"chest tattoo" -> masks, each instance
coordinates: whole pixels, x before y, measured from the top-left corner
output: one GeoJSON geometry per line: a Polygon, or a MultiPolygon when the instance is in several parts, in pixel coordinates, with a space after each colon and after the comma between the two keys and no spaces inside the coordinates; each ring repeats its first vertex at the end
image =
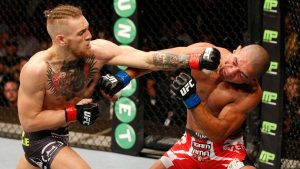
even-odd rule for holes
{"type": "Polygon", "coordinates": [[[98,68],[95,68],[95,64],[96,62],[94,57],[88,57],[90,58],[71,61],[61,61],[48,63],[48,69],[47,73],[48,81],[48,90],[50,90],[52,95],[57,96],[63,96],[67,99],[65,100],[68,101],[74,98],[76,94],[77,93],[82,91],[86,85],[87,84],[93,79],[98,72],[98,68]]]}

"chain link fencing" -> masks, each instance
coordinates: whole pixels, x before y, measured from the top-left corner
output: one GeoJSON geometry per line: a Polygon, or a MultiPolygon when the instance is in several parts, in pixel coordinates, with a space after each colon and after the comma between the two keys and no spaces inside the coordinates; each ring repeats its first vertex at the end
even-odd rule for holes
{"type": "MultiPolygon", "coordinates": [[[[196,42],[204,41],[233,50],[239,45],[243,44],[243,36],[247,29],[247,1],[244,0],[240,1],[219,0],[209,1],[189,0],[188,2],[180,0],[166,0],[162,1],[156,0],[151,1],[141,1],[139,18],[140,42],[140,48],[144,50],[157,50],[180,46],[186,46],[196,42]]],[[[144,83],[144,107],[145,139],[145,146],[151,148],[166,150],[178,140],[173,138],[180,138],[185,129],[186,119],[186,109],[181,100],[174,96],[170,91],[170,85],[173,79],[182,71],[186,72],[190,70],[183,69],[173,72],[154,72],[143,77],[144,83]]]]}
{"type": "MultiPolygon", "coordinates": [[[[65,1],[59,0],[47,0],[43,1],[35,0],[31,1],[13,0],[4,0],[0,2],[1,9],[0,14],[0,73],[1,85],[0,89],[1,93],[0,102],[0,136],[20,139],[22,130],[19,124],[18,116],[16,106],[16,98],[17,88],[19,81],[19,73],[22,66],[32,55],[38,51],[47,49],[51,45],[51,41],[46,29],[46,19],[44,16],[43,11],[54,7],[59,4],[70,4],[80,6],[89,21],[90,26],[90,30],[94,38],[103,38],[111,40],[113,4],[110,0],[102,1],[94,1],[82,0],[84,1],[74,0],[65,1]],[[7,85],[13,83],[17,85],[7,85]]],[[[98,121],[93,125],[89,127],[82,126],[78,123],[70,125],[70,144],[74,146],[102,150],[111,151],[111,123],[112,115],[111,106],[113,103],[104,99],[96,93],[92,96],[99,104],[102,111],[102,115],[98,121]]],[[[106,73],[108,69],[104,68],[101,73],[106,73]]]]}
{"type": "Polygon", "coordinates": [[[300,23],[300,5],[299,1],[293,0],[288,0],[285,7],[286,13],[284,20],[285,30],[284,29],[285,35],[285,63],[284,96],[284,111],[282,145],[282,168],[300,168],[300,132],[299,128],[300,124],[300,50],[300,29],[299,31],[300,23]]]}
{"type": "MultiPolygon", "coordinates": [[[[238,45],[243,44],[248,25],[248,0],[237,1],[227,0],[191,0],[187,1],[179,0],[150,0],[148,1],[138,1],[138,48],[145,51],[156,50],[179,46],[186,46],[195,42],[206,41],[233,51],[238,45]]],[[[43,10],[51,8],[62,3],[68,3],[81,6],[88,21],[94,39],[101,38],[114,41],[112,29],[114,19],[113,2],[109,0],[94,1],[84,0],[78,1],[48,0],[42,1],[2,0],[0,4],[1,8],[0,15],[0,56],[1,62],[14,69],[6,70],[0,65],[1,84],[0,111],[0,136],[20,139],[21,131],[16,108],[10,105],[4,95],[5,82],[12,79],[18,83],[19,71],[26,60],[35,52],[46,49],[50,44],[50,40],[47,34],[43,10]],[[8,52],[12,59],[8,61],[4,58],[8,56],[8,52]]],[[[144,104],[144,122],[145,148],[165,151],[180,138],[185,129],[186,115],[186,109],[181,100],[173,96],[170,92],[170,84],[173,78],[180,72],[190,70],[185,69],[174,72],[154,72],[140,78],[143,88],[143,94],[141,99],[144,104]]],[[[287,65],[286,69],[285,90],[286,94],[285,107],[285,119],[284,123],[286,127],[284,133],[282,159],[283,165],[293,166],[299,159],[299,70],[299,4],[296,0],[288,0],[286,4],[286,18],[288,29],[286,29],[286,47],[285,56],[287,65]],[[294,98],[295,92],[288,93],[290,89],[297,89],[298,95],[294,98]]],[[[110,151],[112,131],[111,122],[113,114],[113,102],[105,100],[95,92],[93,98],[99,102],[103,114],[93,126],[85,127],[75,123],[70,126],[70,143],[75,146],[110,151]]],[[[102,74],[109,73],[111,69],[104,67],[102,74]]]]}

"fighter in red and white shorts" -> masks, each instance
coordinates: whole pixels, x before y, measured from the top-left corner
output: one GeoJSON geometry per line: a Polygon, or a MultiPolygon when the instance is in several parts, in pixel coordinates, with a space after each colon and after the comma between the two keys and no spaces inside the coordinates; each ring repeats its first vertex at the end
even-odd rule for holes
{"type": "Polygon", "coordinates": [[[239,169],[247,165],[253,165],[253,163],[247,158],[247,154],[244,146],[243,137],[240,133],[231,136],[224,141],[219,143],[214,143],[207,138],[206,136],[195,132],[187,128],[185,133],[179,141],[168,151],[162,156],[160,160],[166,168],[171,169],[239,169]]]}

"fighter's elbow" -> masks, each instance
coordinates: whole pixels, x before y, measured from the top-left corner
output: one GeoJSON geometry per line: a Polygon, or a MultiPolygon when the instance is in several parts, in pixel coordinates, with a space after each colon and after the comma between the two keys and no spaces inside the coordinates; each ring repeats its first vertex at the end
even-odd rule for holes
{"type": "Polygon", "coordinates": [[[32,132],[32,127],[29,125],[25,123],[21,123],[21,126],[22,130],[23,130],[27,132],[32,132]]]}
{"type": "Polygon", "coordinates": [[[216,136],[208,138],[213,142],[215,143],[219,143],[225,140],[226,138],[227,137],[219,136],[216,136]]]}
{"type": "Polygon", "coordinates": [[[23,130],[27,132],[33,132],[37,130],[36,128],[36,124],[33,124],[35,123],[31,120],[21,120],[20,123],[23,130]]]}
{"type": "Polygon", "coordinates": [[[226,131],[220,130],[221,131],[216,131],[216,132],[209,135],[208,136],[211,141],[215,143],[219,143],[225,140],[226,140],[227,136],[226,131]]]}

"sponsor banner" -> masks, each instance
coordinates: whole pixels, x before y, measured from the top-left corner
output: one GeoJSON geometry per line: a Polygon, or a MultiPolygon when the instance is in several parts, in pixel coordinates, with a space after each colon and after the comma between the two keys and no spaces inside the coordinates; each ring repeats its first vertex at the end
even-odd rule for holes
{"type": "Polygon", "coordinates": [[[264,0],[263,7],[263,15],[262,22],[263,20],[262,33],[262,44],[268,52],[270,54],[271,60],[270,66],[266,74],[262,78],[262,84],[263,92],[261,108],[261,119],[262,121],[260,130],[261,134],[261,144],[259,156],[259,169],[280,168],[281,142],[282,127],[283,97],[282,85],[283,77],[283,69],[281,64],[283,59],[283,49],[284,49],[282,41],[282,22],[280,0],[264,0]]]}
{"type": "MultiPolygon", "coordinates": [[[[132,155],[138,155],[143,146],[143,141],[144,137],[143,132],[143,108],[141,104],[138,104],[140,95],[139,86],[139,82],[134,78],[121,92],[121,97],[115,102],[114,107],[114,114],[112,122],[113,129],[112,138],[112,146],[111,144],[112,151],[125,154],[132,155]]],[[[137,31],[136,22],[137,24],[136,0],[114,0],[114,9],[116,18],[113,29],[114,37],[120,45],[129,45],[137,48],[137,31]]],[[[128,67],[119,65],[118,67],[120,70],[124,70],[128,67]]]]}

